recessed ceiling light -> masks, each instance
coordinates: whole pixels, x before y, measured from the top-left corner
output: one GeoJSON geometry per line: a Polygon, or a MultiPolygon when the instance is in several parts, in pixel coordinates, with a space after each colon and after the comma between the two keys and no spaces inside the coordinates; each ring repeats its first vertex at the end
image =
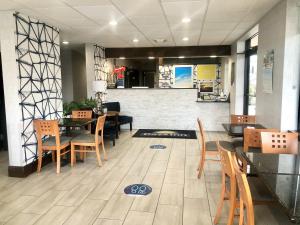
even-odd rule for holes
{"type": "Polygon", "coordinates": [[[119,57],[119,59],[124,60],[126,58],[124,57],[119,57]]]}
{"type": "Polygon", "coordinates": [[[185,56],[180,56],[177,58],[181,59],[185,58],[185,56]]]}
{"type": "Polygon", "coordinates": [[[132,40],[134,41],[132,42],[136,43],[140,41],[136,38],[132,40]]]}
{"type": "Polygon", "coordinates": [[[217,56],[215,55],[211,55],[210,58],[217,58],[217,56]]]}
{"type": "Polygon", "coordinates": [[[188,23],[192,20],[190,18],[186,17],[182,19],[182,22],[184,23],[188,23]]]}
{"type": "Polygon", "coordinates": [[[117,21],[113,20],[108,23],[113,26],[117,25],[117,21]]]}
{"type": "Polygon", "coordinates": [[[63,41],[62,43],[66,45],[70,44],[69,43],[68,41],[63,41]]]}
{"type": "Polygon", "coordinates": [[[151,56],[149,56],[148,59],[152,60],[156,57],[151,56]]]}
{"type": "Polygon", "coordinates": [[[167,41],[166,39],[162,38],[161,38],[154,39],[154,42],[159,43],[163,43],[167,41]]]}
{"type": "Polygon", "coordinates": [[[183,37],[182,40],[184,41],[188,41],[190,39],[187,37],[183,37]]]}

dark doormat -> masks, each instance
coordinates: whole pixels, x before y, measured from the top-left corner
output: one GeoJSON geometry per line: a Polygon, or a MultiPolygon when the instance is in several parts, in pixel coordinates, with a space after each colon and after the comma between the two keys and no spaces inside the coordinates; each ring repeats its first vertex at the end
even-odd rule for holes
{"type": "Polygon", "coordinates": [[[190,139],[197,139],[197,136],[195,131],[193,130],[171,130],[165,129],[167,130],[159,129],[139,129],[133,136],[133,137],[150,138],[171,138],[190,139]]]}

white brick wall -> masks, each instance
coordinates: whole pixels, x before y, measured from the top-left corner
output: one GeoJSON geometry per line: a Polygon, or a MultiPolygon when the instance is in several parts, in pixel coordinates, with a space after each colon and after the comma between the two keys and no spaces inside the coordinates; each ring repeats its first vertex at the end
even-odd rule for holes
{"type": "Polygon", "coordinates": [[[229,122],[229,103],[196,103],[196,89],[108,89],[107,101],[119,101],[121,105],[121,114],[133,116],[133,128],[138,129],[142,128],[149,129],[198,129],[196,125],[197,116],[202,120],[206,130],[211,131],[223,131],[222,125],[220,124],[229,122]]]}

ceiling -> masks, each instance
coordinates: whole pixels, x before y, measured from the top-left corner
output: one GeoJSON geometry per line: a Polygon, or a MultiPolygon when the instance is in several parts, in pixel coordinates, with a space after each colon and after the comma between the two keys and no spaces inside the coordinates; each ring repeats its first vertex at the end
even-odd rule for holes
{"type": "Polygon", "coordinates": [[[68,40],[71,44],[92,43],[97,43],[105,47],[140,47],[173,46],[216,45],[224,45],[231,44],[256,24],[262,16],[281,0],[0,0],[0,10],[15,10],[27,15],[37,18],[49,24],[60,28],[61,32],[61,40],[68,40]],[[156,43],[153,39],[166,39],[165,43],[156,43]],[[181,22],[183,18],[188,18],[192,21],[188,23],[181,22]],[[110,21],[116,21],[118,25],[110,25],[110,21]],[[183,37],[188,37],[189,41],[183,41],[183,37]],[[138,39],[138,42],[133,42],[133,39],[138,39]]]}

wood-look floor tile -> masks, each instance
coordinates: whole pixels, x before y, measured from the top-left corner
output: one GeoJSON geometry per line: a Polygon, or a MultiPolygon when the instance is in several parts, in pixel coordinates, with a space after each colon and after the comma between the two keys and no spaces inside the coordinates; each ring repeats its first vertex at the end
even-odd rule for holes
{"type": "Polygon", "coordinates": [[[153,225],[182,225],[182,208],[178,206],[170,205],[158,205],[158,207],[155,216],[153,225]]]}
{"type": "Polygon", "coordinates": [[[5,222],[11,219],[11,218],[15,216],[19,213],[28,205],[36,199],[36,197],[30,196],[20,196],[20,197],[13,201],[9,203],[4,203],[0,205],[0,222],[5,222]]]}
{"type": "Polygon", "coordinates": [[[123,224],[124,225],[142,225],[140,224],[147,225],[152,225],[154,217],[154,213],[142,212],[133,211],[129,211],[129,212],[123,224]]]}
{"type": "Polygon", "coordinates": [[[58,206],[54,206],[44,215],[40,217],[40,218],[36,223],[35,225],[61,225],[67,220],[74,210],[76,208],[72,207],[58,206]]]}
{"type": "Polygon", "coordinates": [[[160,196],[159,203],[160,204],[174,205],[181,206],[183,205],[183,185],[173,184],[164,184],[162,188],[160,196]]]}
{"type": "Polygon", "coordinates": [[[165,173],[167,167],[168,161],[152,161],[152,162],[149,167],[148,173],[165,173]]]}
{"type": "Polygon", "coordinates": [[[28,225],[32,225],[39,219],[40,215],[34,214],[20,213],[18,214],[7,222],[5,225],[21,225],[25,224],[28,225]]]}
{"type": "Polygon", "coordinates": [[[88,185],[78,185],[76,186],[62,197],[56,204],[58,205],[67,206],[76,206],[80,205],[83,201],[89,194],[92,190],[93,190],[94,186],[88,185]]]}
{"type": "Polygon", "coordinates": [[[92,224],[95,225],[122,225],[122,221],[120,220],[116,220],[102,219],[98,219],[92,224]]]}
{"type": "Polygon", "coordinates": [[[143,183],[148,185],[154,189],[160,189],[162,186],[164,178],[164,173],[149,173],[151,172],[147,173],[143,181],[143,183]]]}
{"type": "Polygon", "coordinates": [[[207,193],[204,179],[203,178],[201,179],[189,179],[185,180],[184,193],[184,197],[191,198],[205,198],[207,197],[207,193]]]}
{"type": "Polygon", "coordinates": [[[164,183],[169,184],[182,184],[183,186],[184,182],[184,170],[170,169],[168,168],[166,172],[165,179],[164,178],[164,183]]]}
{"type": "Polygon", "coordinates": [[[75,209],[71,216],[69,218],[64,224],[65,225],[90,225],[96,219],[99,214],[99,213],[103,208],[107,201],[101,200],[86,199],[79,207],[75,209]]]}
{"type": "Polygon", "coordinates": [[[152,189],[152,193],[149,194],[145,196],[137,197],[135,199],[131,208],[131,210],[136,211],[147,212],[154,213],[156,209],[159,197],[160,191],[159,189],[152,189]]]}
{"type": "Polygon", "coordinates": [[[204,198],[203,199],[195,198],[196,199],[188,198],[184,198],[183,220],[183,225],[200,225],[198,224],[212,225],[212,223],[208,204],[208,200],[204,198]]]}
{"type": "Polygon", "coordinates": [[[96,199],[109,200],[118,186],[120,182],[119,181],[107,180],[106,179],[104,180],[98,184],[98,185],[88,196],[88,198],[92,199],[96,199]]]}
{"type": "Polygon", "coordinates": [[[64,194],[66,194],[66,191],[60,191],[53,189],[47,192],[43,195],[39,197],[27,207],[22,211],[25,213],[44,214],[59,200],[63,197],[64,194]]]}
{"type": "Polygon", "coordinates": [[[100,214],[99,217],[100,218],[108,219],[119,220],[123,221],[125,218],[131,206],[133,201],[134,201],[134,197],[130,196],[126,196],[125,194],[114,194],[108,202],[100,214]]]}

